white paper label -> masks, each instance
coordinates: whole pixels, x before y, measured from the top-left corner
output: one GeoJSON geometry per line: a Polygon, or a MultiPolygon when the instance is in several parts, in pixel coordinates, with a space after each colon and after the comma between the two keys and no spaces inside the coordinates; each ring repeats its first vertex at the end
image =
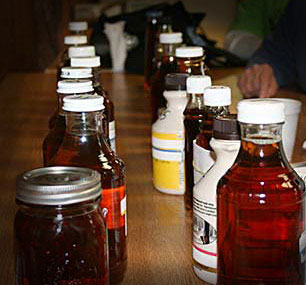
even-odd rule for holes
{"type": "Polygon", "coordinates": [[[120,204],[121,216],[125,215],[125,236],[127,236],[128,225],[127,220],[127,201],[126,196],[121,200],[120,204]]]}
{"type": "Polygon", "coordinates": [[[193,143],[193,156],[194,176],[194,184],[196,184],[205,174],[213,165],[215,162],[215,156],[213,151],[210,151],[203,148],[196,144],[196,140],[194,140],[193,143]]]}
{"type": "Polygon", "coordinates": [[[115,125],[115,121],[111,121],[109,124],[109,135],[110,145],[113,151],[116,151],[116,138],[115,125]]]}
{"type": "Polygon", "coordinates": [[[306,258],[306,232],[304,232],[301,236],[299,240],[299,248],[301,260],[302,265],[305,262],[306,258]]]}

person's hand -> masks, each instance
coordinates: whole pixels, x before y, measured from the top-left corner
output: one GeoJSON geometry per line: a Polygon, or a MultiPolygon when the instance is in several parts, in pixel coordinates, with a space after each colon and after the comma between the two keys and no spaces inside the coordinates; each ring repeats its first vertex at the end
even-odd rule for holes
{"type": "Polygon", "coordinates": [[[279,87],[276,80],[272,67],[268,64],[257,64],[246,69],[240,78],[238,82],[238,86],[245,97],[248,98],[254,97],[267,98],[271,97],[275,95],[279,87]]]}

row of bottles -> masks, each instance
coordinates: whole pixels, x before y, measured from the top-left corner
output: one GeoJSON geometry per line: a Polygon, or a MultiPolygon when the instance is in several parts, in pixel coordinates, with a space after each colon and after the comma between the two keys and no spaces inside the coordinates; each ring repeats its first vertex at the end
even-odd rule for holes
{"type": "Polygon", "coordinates": [[[49,121],[49,132],[43,142],[44,168],[26,172],[18,178],[17,197],[20,208],[15,221],[17,244],[17,268],[18,284],[37,284],[77,283],[84,284],[114,284],[122,281],[127,267],[127,201],[124,162],[116,155],[114,106],[101,82],[100,57],[96,56],[94,46],[85,45],[87,41],[86,35],[80,31],[86,27],[82,23],[69,24],[75,34],[65,37],[65,43],[73,43],[64,53],[59,67],[57,87],[58,108],[49,121]],[[36,225],[35,232],[31,232],[31,242],[27,243],[19,229],[20,224],[24,224],[20,229],[25,230],[34,221],[36,225]],[[33,193],[28,191],[35,188],[37,192],[34,200],[33,193]],[[36,268],[28,268],[33,264],[41,264],[36,268]],[[40,235],[45,240],[37,240],[40,235]],[[57,245],[62,239],[62,245],[57,245]]]}

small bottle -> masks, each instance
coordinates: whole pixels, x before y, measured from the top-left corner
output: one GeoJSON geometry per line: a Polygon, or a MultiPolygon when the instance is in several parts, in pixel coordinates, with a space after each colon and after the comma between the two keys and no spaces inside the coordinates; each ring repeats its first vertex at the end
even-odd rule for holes
{"type": "Polygon", "coordinates": [[[240,148],[240,137],[237,124],[236,115],[227,115],[227,116],[215,118],[213,124],[213,135],[210,144],[216,155],[216,161],[212,168],[205,175],[195,186],[193,192],[193,247],[194,271],[197,276],[204,281],[210,284],[217,284],[217,203],[216,199],[217,191],[217,184],[219,180],[233,164],[236,158],[240,148]]]}
{"type": "Polygon", "coordinates": [[[160,25],[160,19],[162,16],[163,12],[161,11],[155,10],[151,10],[146,13],[147,20],[145,38],[145,58],[144,79],[145,77],[144,86],[145,90],[150,90],[150,82],[153,70],[154,58],[157,44],[158,40],[158,33],[160,25]]]}
{"type": "Polygon", "coordinates": [[[168,74],[165,79],[166,89],[164,95],[168,103],[167,108],[157,121],[152,125],[152,145],[153,167],[153,179],[154,187],[161,192],[169,194],[183,195],[185,191],[184,151],[184,134],[183,113],[187,103],[186,80],[189,74],[168,74]]]}
{"type": "Polygon", "coordinates": [[[16,202],[19,207],[14,223],[15,235],[15,244],[16,284],[108,284],[108,250],[106,229],[102,212],[99,206],[101,202],[101,178],[99,173],[90,169],[73,167],[50,167],[41,168],[26,172],[17,177],[16,202]]]}
{"type": "Polygon", "coordinates": [[[126,244],[127,228],[125,180],[125,167],[123,163],[110,148],[103,133],[103,129],[101,125],[102,120],[103,100],[103,96],[93,95],[89,96],[85,95],[80,95],[76,96],[68,96],[63,99],[64,103],[63,108],[65,112],[66,122],[66,130],[64,139],[57,152],[49,162],[48,166],[55,166],[59,165],[66,166],[77,166],[90,168],[99,171],[101,175],[102,197],[101,208],[106,208],[108,212],[106,217],[109,241],[110,279],[111,283],[118,283],[123,279],[127,265],[127,251],[126,244]]]}
{"type": "Polygon", "coordinates": [[[158,61],[156,65],[156,71],[152,77],[151,86],[151,102],[152,122],[155,122],[161,112],[158,112],[166,107],[166,99],[162,96],[165,89],[165,76],[169,73],[175,72],[176,67],[175,62],[175,51],[177,47],[181,46],[182,42],[182,33],[161,33],[159,37],[160,46],[157,52],[156,58],[158,58],[158,61]]]}
{"type": "Polygon", "coordinates": [[[305,256],[306,244],[305,221],[305,186],[303,182],[289,164],[284,154],[282,144],[282,126],[285,120],[284,105],[281,101],[255,99],[240,101],[238,105],[238,119],[241,129],[241,147],[238,155],[233,165],[219,181],[217,190],[218,268],[218,284],[255,284],[300,285],[305,284],[305,256]]]}
{"type": "Polygon", "coordinates": [[[207,116],[206,109],[204,103],[204,95],[205,89],[211,85],[211,78],[208,76],[197,75],[188,77],[186,82],[187,88],[188,103],[184,112],[185,140],[185,192],[184,196],[185,200],[185,206],[188,210],[192,209],[192,196],[194,184],[193,161],[193,142],[196,138],[200,131],[199,128],[204,121],[207,116]]]}
{"type": "Polygon", "coordinates": [[[176,68],[176,72],[181,73],[187,73],[191,75],[205,75],[205,65],[204,58],[205,60],[204,52],[203,48],[198,46],[188,46],[186,47],[180,47],[176,49],[176,63],[177,67],[176,68]]]}
{"type": "Polygon", "coordinates": [[[73,22],[69,22],[69,30],[71,35],[86,35],[87,33],[88,27],[88,23],[85,21],[71,21],[73,22]]]}
{"type": "Polygon", "coordinates": [[[64,138],[66,127],[65,118],[64,113],[62,109],[63,101],[64,97],[71,95],[78,95],[80,94],[93,95],[94,91],[91,80],[77,80],[79,81],[71,80],[63,80],[58,82],[58,87],[57,91],[58,97],[58,108],[57,112],[53,116],[53,120],[51,116],[51,119],[54,123],[53,129],[50,129],[48,134],[45,138],[43,142],[43,155],[44,165],[47,166],[52,157],[55,155],[64,138]]]}
{"type": "Polygon", "coordinates": [[[231,90],[229,87],[221,86],[212,86],[207,88],[206,88],[204,96],[204,104],[206,108],[207,115],[204,121],[200,126],[200,132],[197,137],[193,144],[193,155],[194,177],[194,184],[196,184],[210,168],[214,164],[215,160],[215,156],[209,143],[212,137],[213,125],[213,119],[218,116],[223,116],[229,114],[229,107],[231,103],[231,90]]]}
{"type": "Polygon", "coordinates": [[[72,57],[70,61],[72,67],[91,67],[93,74],[93,81],[94,87],[98,94],[103,96],[107,110],[106,110],[109,123],[109,139],[111,147],[116,152],[116,138],[115,117],[114,104],[110,99],[107,91],[104,89],[100,79],[101,75],[101,64],[99,55],[93,57],[75,57],[77,58],[72,57]]]}

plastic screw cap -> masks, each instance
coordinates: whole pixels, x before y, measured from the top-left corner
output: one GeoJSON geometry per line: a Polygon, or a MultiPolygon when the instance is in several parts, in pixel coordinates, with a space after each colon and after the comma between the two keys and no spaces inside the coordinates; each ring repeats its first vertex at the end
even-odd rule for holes
{"type": "Polygon", "coordinates": [[[85,21],[71,21],[73,22],[69,22],[69,30],[72,31],[86,31],[88,28],[88,23],[85,21]]]}
{"type": "Polygon", "coordinates": [[[231,90],[229,87],[225,86],[210,86],[205,89],[204,96],[204,105],[209,106],[215,107],[220,106],[229,106],[231,103],[231,90]]]}
{"type": "Polygon", "coordinates": [[[63,102],[63,110],[73,112],[88,112],[99,111],[104,109],[104,99],[102,96],[96,95],[76,95],[72,96],[68,96],[64,97],[63,102]]]}
{"type": "Polygon", "coordinates": [[[90,92],[94,90],[92,85],[92,81],[90,80],[62,80],[58,82],[58,87],[57,92],[63,94],[73,94],[86,93],[90,92]]]}
{"type": "Polygon", "coordinates": [[[92,73],[92,68],[88,67],[63,67],[61,70],[61,78],[72,79],[81,79],[90,78],[93,76],[92,73]]]}
{"type": "Polygon", "coordinates": [[[65,44],[67,45],[71,45],[86,44],[87,42],[87,37],[83,35],[72,35],[68,36],[65,36],[64,41],[65,44]]]}
{"type": "Polygon", "coordinates": [[[100,56],[94,56],[92,57],[72,57],[70,60],[71,66],[76,67],[99,67],[101,64],[100,60],[100,56]]]}
{"type": "Polygon", "coordinates": [[[182,33],[178,32],[176,33],[161,33],[159,37],[160,43],[163,44],[170,44],[181,43],[183,42],[182,33]]]}
{"type": "Polygon", "coordinates": [[[193,46],[190,46],[186,47],[180,47],[176,49],[176,57],[187,58],[200,57],[204,55],[204,52],[202,47],[193,46]]]}
{"type": "Polygon", "coordinates": [[[280,101],[268,99],[246,99],[239,102],[237,107],[238,115],[237,119],[239,122],[251,124],[269,124],[280,123],[285,121],[285,104],[280,101]]]}
{"type": "Polygon", "coordinates": [[[76,57],[91,57],[95,56],[95,48],[93,45],[89,45],[87,46],[75,46],[69,47],[68,52],[68,54],[69,58],[76,57]]]}
{"type": "Polygon", "coordinates": [[[194,76],[192,76],[188,77],[186,82],[187,88],[187,93],[192,94],[203,94],[206,88],[212,85],[211,77],[210,76],[206,76],[196,75],[194,76]]]}

